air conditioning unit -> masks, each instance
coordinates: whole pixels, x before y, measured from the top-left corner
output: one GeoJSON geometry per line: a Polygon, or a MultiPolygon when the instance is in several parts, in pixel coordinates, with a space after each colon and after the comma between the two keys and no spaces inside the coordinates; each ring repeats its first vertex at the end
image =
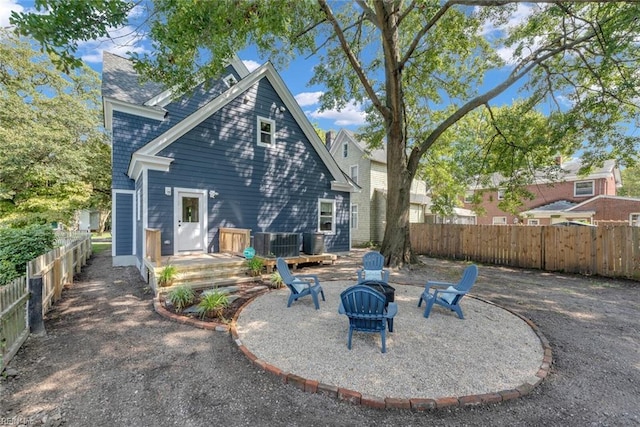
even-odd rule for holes
{"type": "Polygon", "coordinates": [[[298,233],[284,233],[260,232],[254,234],[253,243],[256,255],[264,257],[294,257],[299,256],[300,242],[298,233]]]}

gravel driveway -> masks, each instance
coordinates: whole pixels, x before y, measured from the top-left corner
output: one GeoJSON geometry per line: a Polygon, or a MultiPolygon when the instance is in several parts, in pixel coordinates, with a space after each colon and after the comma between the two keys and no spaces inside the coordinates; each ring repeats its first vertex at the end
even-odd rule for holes
{"type": "MultiPolygon", "coordinates": [[[[549,340],[553,350],[553,363],[550,376],[526,397],[494,405],[415,412],[403,410],[379,410],[348,404],[321,395],[305,393],[252,365],[238,349],[228,334],[197,329],[163,319],[152,310],[152,295],[135,268],[112,268],[109,250],[92,258],[72,287],[63,293],[63,298],[46,319],[47,337],[29,339],[9,366],[18,374],[0,380],[0,425],[131,426],[277,425],[360,426],[380,425],[567,426],[640,426],[640,283],[485,266],[472,293],[518,312],[532,320],[549,340]]],[[[454,280],[461,270],[461,263],[423,258],[424,265],[392,275],[391,282],[420,285],[427,279],[454,280]]],[[[340,259],[337,265],[304,269],[328,280],[353,279],[361,254],[340,259]]]]}

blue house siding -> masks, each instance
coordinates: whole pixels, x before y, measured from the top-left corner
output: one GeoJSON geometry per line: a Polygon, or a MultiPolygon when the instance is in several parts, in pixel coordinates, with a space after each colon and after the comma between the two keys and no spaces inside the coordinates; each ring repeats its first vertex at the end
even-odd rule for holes
{"type": "Polygon", "coordinates": [[[142,263],[143,252],[142,248],[144,239],[143,208],[144,192],[144,183],[142,175],[135,183],[136,190],[134,202],[135,202],[136,224],[136,256],[139,262],[142,263]]]}
{"type": "Polygon", "coordinates": [[[133,233],[134,229],[133,225],[134,201],[134,194],[130,193],[115,193],[115,235],[116,239],[115,243],[115,256],[125,256],[133,254],[133,233]]]}
{"type": "MultiPolygon", "coordinates": [[[[173,214],[173,197],[164,195],[164,187],[175,187],[214,190],[220,194],[214,199],[208,198],[208,251],[218,251],[218,227],[249,228],[253,231],[292,232],[299,233],[317,231],[319,198],[336,200],[336,234],[326,236],[325,243],[328,251],[349,251],[349,193],[331,190],[331,174],[289,112],[279,110],[284,104],[267,79],[262,79],[244,94],[237,98],[162,151],[159,156],[174,158],[168,173],[149,171],[149,199],[148,226],[162,229],[162,241],[169,240],[173,243],[173,214]],[[276,147],[261,147],[257,145],[257,116],[276,120],[276,147]]],[[[173,245],[163,245],[163,255],[172,255],[173,245]]]]}
{"type": "MultiPolygon", "coordinates": [[[[166,106],[167,113],[163,121],[146,118],[117,111],[113,112],[112,137],[112,188],[134,190],[134,183],[127,175],[131,154],[170,129],[185,118],[215,98],[229,88],[222,80],[217,80],[208,89],[203,85],[198,86],[191,94],[184,95],[166,106]]],[[[232,67],[228,67],[224,75],[232,74],[240,81],[239,76],[232,67]]]]}

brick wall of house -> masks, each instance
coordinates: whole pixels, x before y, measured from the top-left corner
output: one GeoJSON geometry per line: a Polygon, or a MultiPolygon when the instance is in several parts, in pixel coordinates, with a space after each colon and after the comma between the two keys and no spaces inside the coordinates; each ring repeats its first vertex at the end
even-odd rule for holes
{"type": "MultiPolygon", "coordinates": [[[[616,190],[614,176],[606,178],[589,179],[551,184],[545,184],[531,185],[526,188],[536,196],[533,200],[523,200],[523,205],[520,211],[525,211],[557,201],[561,200],[565,200],[576,203],[581,203],[595,196],[602,195],[616,195],[616,190]],[[578,196],[575,195],[575,182],[581,182],[584,181],[593,181],[593,194],[578,196]]],[[[486,210],[486,214],[477,216],[477,224],[482,225],[489,225],[493,223],[493,219],[497,217],[505,217],[505,224],[513,224],[519,222],[518,216],[504,212],[498,208],[498,191],[486,191],[483,196],[482,206],[486,210]]],[[[470,209],[474,207],[470,204],[465,203],[463,208],[470,209]]],[[[540,225],[545,225],[550,221],[540,220],[540,225]]]]}

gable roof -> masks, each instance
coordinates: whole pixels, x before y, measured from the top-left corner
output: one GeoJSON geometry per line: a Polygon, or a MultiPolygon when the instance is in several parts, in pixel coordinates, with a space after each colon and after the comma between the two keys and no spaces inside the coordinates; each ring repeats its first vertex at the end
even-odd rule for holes
{"type": "Polygon", "coordinates": [[[365,143],[357,139],[355,135],[352,131],[345,129],[341,129],[335,137],[335,141],[330,148],[330,151],[333,157],[338,154],[339,147],[345,142],[349,141],[362,153],[363,157],[370,159],[372,161],[383,164],[387,164],[386,145],[381,148],[372,150],[368,150],[365,143]]]}
{"type": "MultiPolygon", "coordinates": [[[[239,96],[261,79],[266,78],[283,101],[284,105],[294,118],[318,155],[330,172],[333,178],[331,185],[332,190],[350,192],[355,190],[337,164],[335,160],[329,153],[293,96],[271,63],[267,62],[252,72],[248,74],[237,83],[181,121],[174,126],[133,153],[128,171],[128,176],[135,179],[143,169],[147,168],[153,170],[167,170],[172,159],[164,158],[156,155],[162,150],[239,96]]],[[[161,107],[143,105],[150,100],[142,98],[146,96],[157,97],[164,92],[159,86],[149,86],[129,98],[133,102],[143,102],[135,105],[117,98],[105,98],[105,106],[109,106],[115,103],[121,108],[126,108],[124,104],[139,109],[132,114],[144,115],[149,109],[164,111],[161,107]],[[160,93],[152,93],[159,90],[160,93]]],[[[114,96],[122,96],[119,90],[113,88],[114,83],[110,83],[107,91],[114,96]]],[[[123,70],[128,70],[117,57],[113,62],[123,70]]],[[[126,85],[132,84],[133,77],[127,76],[126,85]]],[[[105,122],[107,121],[107,111],[105,107],[105,122]]]]}

